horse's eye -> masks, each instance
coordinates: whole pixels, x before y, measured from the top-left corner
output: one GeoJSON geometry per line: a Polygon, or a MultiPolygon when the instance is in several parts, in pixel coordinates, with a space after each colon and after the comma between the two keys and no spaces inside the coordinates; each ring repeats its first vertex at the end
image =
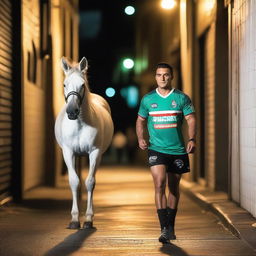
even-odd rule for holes
{"type": "Polygon", "coordinates": [[[65,84],[63,84],[64,86],[65,88],[65,84]]]}

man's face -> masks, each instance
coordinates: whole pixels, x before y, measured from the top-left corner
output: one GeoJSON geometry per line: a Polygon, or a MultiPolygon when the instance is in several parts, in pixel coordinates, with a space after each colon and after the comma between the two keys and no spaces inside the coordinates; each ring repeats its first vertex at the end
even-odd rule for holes
{"type": "Polygon", "coordinates": [[[158,87],[162,88],[166,88],[169,87],[170,83],[172,79],[172,77],[169,69],[167,68],[159,68],[156,70],[156,74],[155,77],[158,87]]]}

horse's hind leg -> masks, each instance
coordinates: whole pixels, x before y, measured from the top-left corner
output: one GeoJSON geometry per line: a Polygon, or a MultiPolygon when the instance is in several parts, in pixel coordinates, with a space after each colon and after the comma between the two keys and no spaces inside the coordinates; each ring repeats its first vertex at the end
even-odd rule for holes
{"type": "Polygon", "coordinates": [[[101,155],[99,150],[97,149],[90,153],[89,158],[89,172],[87,177],[85,183],[87,190],[87,201],[86,220],[83,226],[85,228],[92,228],[93,226],[93,218],[94,214],[93,209],[93,193],[95,185],[95,177],[96,171],[101,159],[101,155]]]}
{"type": "Polygon", "coordinates": [[[63,149],[63,156],[68,169],[69,182],[72,193],[73,200],[72,203],[72,208],[71,212],[72,218],[68,228],[72,229],[76,229],[80,228],[79,216],[78,201],[78,192],[79,182],[79,178],[75,170],[75,158],[74,154],[71,150],[67,149],[63,149]]]}

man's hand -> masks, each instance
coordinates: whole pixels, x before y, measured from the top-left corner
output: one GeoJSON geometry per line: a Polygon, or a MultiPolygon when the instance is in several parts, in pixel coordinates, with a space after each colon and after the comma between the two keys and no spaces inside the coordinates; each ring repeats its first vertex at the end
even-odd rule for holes
{"type": "Polygon", "coordinates": [[[138,140],[139,146],[142,150],[146,150],[148,147],[146,140],[142,139],[140,139],[138,140]]]}
{"type": "Polygon", "coordinates": [[[193,141],[189,141],[187,145],[187,150],[186,148],[187,153],[194,153],[196,148],[196,143],[193,141]]]}

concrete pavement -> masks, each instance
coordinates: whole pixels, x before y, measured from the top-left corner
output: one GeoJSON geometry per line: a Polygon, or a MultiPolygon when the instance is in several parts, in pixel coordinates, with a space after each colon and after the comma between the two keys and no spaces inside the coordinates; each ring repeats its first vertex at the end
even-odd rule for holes
{"type": "Polygon", "coordinates": [[[213,212],[221,221],[225,227],[231,231],[236,237],[243,240],[247,243],[256,251],[256,219],[252,215],[242,208],[236,203],[229,200],[227,194],[223,192],[218,192],[212,191],[196,183],[186,181],[182,179],[181,185],[182,191],[201,206],[205,210],[213,212]]]}
{"type": "MultiPolygon", "coordinates": [[[[97,183],[94,196],[95,219],[94,225],[97,229],[89,230],[70,230],[65,228],[70,221],[71,199],[71,194],[68,186],[67,177],[64,177],[58,188],[39,187],[27,193],[26,199],[22,205],[9,204],[0,208],[0,256],[19,255],[30,256],[45,255],[49,256],[86,255],[102,256],[129,255],[135,256],[150,255],[164,255],[185,256],[189,255],[204,256],[212,255],[217,256],[256,256],[255,250],[244,240],[240,239],[222,225],[220,221],[211,211],[207,211],[192,200],[186,192],[182,194],[176,223],[176,231],[177,239],[172,244],[163,246],[158,242],[159,228],[154,202],[154,193],[151,175],[147,169],[141,168],[115,167],[101,167],[97,174],[97,183]]],[[[81,204],[81,215],[84,215],[86,197],[83,190],[83,200],[81,204]]],[[[84,178],[86,173],[82,173],[84,178]]]]}

